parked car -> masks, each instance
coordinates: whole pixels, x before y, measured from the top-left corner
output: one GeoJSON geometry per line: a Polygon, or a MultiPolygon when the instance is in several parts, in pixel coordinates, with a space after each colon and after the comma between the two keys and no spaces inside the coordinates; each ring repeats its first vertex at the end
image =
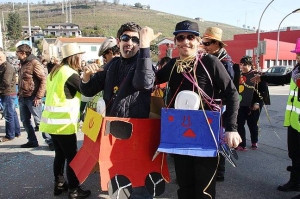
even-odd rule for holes
{"type": "MultiPolygon", "coordinates": [[[[270,67],[264,74],[267,76],[279,76],[284,75],[290,72],[291,70],[292,72],[293,66],[272,66],[274,67],[270,67]]],[[[268,85],[272,85],[274,84],[270,84],[268,85]]]]}
{"type": "Polygon", "coordinates": [[[265,73],[265,75],[270,76],[277,76],[284,75],[291,71],[292,71],[293,67],[294,66],[272,66],[274,67],[270,67],[265,73]]]}

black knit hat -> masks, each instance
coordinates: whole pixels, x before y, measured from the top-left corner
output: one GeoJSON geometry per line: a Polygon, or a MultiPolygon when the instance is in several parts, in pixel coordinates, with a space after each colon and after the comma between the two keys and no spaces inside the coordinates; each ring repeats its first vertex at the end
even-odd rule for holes
{"type": "Polygon", "coordinates": [[[240,63],[253,66],[253,58],[250,56],[245,56],[241,58],[240,63]]]}
{"type": "Polygon", "coordinates": [[[196,22],[192,22],[192,21],[187,20],[185,21],[184,21],[177,23],[175,28],[175,32],[172,33],[175,35],[176,35],[182,32],[189,32],[195,34],[197,36],[199,36],[199,27],[197,23],[196,22]]]}

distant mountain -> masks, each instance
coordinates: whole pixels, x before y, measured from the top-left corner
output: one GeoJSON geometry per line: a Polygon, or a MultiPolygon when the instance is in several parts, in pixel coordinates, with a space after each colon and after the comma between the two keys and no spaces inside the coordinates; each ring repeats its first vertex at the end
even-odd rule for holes
{"type": "MultiPolygon", "coordinates": [[[[100,2],[97,0],[90,2],[81,1],[77,0],[78,1],[72,1],[72,23],[78,24],[82,30],[87,27],[97,30],[104,36],[116,36],[117,30],[119,29],[120,25],[129,21],[133,21],[142,26],[148,26],[154,29],[155,33],[159,31],[163,33],[162,37],[171,37],[175,27],[176,23],[188,19],[199,23],[201,35],[208,26],[217,26],[223,30],[223,40],[233,39],[233,34],[240,34],[253,31],[246,30],[238,27],[216,22],[206,21],[202,22],[189,18],[148,9],[137,8],[132,6],[109,3],[104,1],[100,2]]],[[[62,7],[61,3],[57,3],[53,4],[30,4],[31,16],[31,26],[38,26],[45,28],[47,24],[53,23],[66,22],[66,14],[62,14],[62,7]]],[[[20,13],[23,26],[28,26],[27,8],[27,4],[23,4],[19,3],[14,6],[16,12],[20,13]]],[[[0,9],[5,10],[12,9],[12,4],[0,4],[0,9]]],[[[7,19],[8,12],[4,12],[6,21],[7,19]]],[[[68,15],[68,21],[69,19],[69,13],[68,15]]]]}

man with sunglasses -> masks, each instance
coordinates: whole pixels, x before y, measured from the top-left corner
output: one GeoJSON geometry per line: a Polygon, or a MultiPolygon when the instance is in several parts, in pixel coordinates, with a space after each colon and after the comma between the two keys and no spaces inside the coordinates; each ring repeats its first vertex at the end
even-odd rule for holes
{"type": "MultiPolygon", "coordinates": [[[[237,147],[241,140],[237,130],[236,119],[237,121],[237,113],[239,104],[238,93],[231,79],[220,61],[214,56],[207,54],[200,56],[198,51],[201,40],[199,36],[199,28],[197,23],[190,21],[183,21],[176,24],[174,41],[178,49],[179,57],[171,59],[168,64],[156,73],[156,83],[160,84],[168,81],[168,85],[174,99],[178,93],[185,90],[193,91],[195,87],[188,79],[185,75],[196,78],[194,81],[197,82],[199,87],[209,96],[215,99],[219,99],[224,96],[227,106],[228,118],[225,125],[226,129],[225,135],[225,139],[230,147],[237,147]],[[201,61],[195,63],[197,56],[201,61]],[[197,65],[197,69],[193,68],[197,65]]],[[[214,174],[217,168],[218,161],[218,157],[199,157],[184,155],[174,154],[175,171],[179,188],[177,192],[179,199],[200,199],[215,198],[215,193],[216,181],[214,174]]],[[[169,107],[174,108],[174,101],[171,100],[169,107]]],[[[210,110],[207,104],[204,101],[204,109],[210,110]]]]}
{"type": "MultiPolygon", "coordinates": [[[[150,57],[150,42],[158,37],[160,33],[154,35],[153,30],[148,27],[142,28],[137,24],[133,22],[129,22],[122,25],[117,33],[117,44],[120,49],[121,57],[115,60],[111,60],[104,69],[99,69],[97,65],[95,64],[88,65],[84,70],[83,77],[80,87],[81,92],[86,96],[93,96],[103,90],[103,96],[106,106],[106,116],[114,117],[133,118],[149,118],[152,86],[153,87],[155,79],[154,67],[152,65],[152,61],[150,57]]],[[[130,199],[151,199],[152,197],[145,187],[134,187],[130,199]]]]}
{"type": "Polygon", "coordinates": [[[106,64],[115,57],[120,57],[120,50],[118,46],[117,45],[117,40],[113,37],[111,36],[104,41],[99,50],[98,57],[102,56],[104,61],[104,64],[106,64]]]}

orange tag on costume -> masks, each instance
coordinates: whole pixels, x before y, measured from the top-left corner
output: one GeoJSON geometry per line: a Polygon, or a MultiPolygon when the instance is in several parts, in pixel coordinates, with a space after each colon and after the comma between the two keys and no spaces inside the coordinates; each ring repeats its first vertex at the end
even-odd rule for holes
{"type": "Polygon", "coordinates": [[[96,142],[97,138],[99,134],[102,122],[103,117],[102,116],[102,115],[96,112],[89,108],[88,107],[87,112],[82,128],[82,132],[86,135],[94,142],[96,142]]]}

